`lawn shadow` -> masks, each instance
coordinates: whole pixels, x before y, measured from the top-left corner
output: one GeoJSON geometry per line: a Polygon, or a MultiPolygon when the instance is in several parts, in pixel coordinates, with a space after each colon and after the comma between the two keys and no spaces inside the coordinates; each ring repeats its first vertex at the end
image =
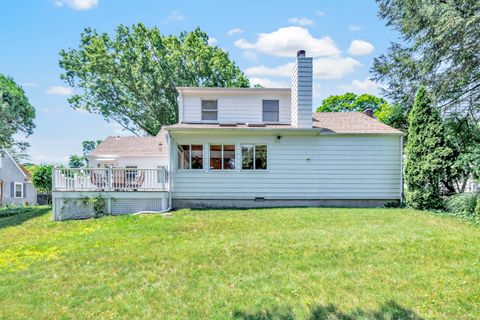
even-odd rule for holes
{"type": "MultiPolygon", "coordinates": [[[[364,310],[359,308],[349,313],[344,312],[338,309],[338,307],[332,304],[326,305],[325,306],[319,305],[313,306],[310,310],[310,312],[306,319],[311,320],[422,320],[422,318],[413,311],[406,308],[393,301],[388,301],[380,306],[378,310],[364,310]]],[[[247,320],[290,320],[297,319],[294,313],[289,309],[284,309],[274,308],[270,310],[253,312],[235,311],[233,314],[234,319],[247,320]]]]}
{"type": "Polygon", "coordinates": [[[33,209],[26,212],[22,212],[11,216],[4,217],[0,217],[0,229],[2,228],[19,225],[33,218],[35,218],[50,212],[51,208],[52,207],[46,206],[41,206],[43,207],[35,208],[31,208],[33,209]]]}

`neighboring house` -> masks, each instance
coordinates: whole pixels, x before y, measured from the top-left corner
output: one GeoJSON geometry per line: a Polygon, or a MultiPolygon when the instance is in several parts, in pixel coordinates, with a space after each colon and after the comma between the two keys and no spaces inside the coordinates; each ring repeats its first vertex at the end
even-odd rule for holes
{"type": "Polygon", "coordinates": [[[0,205],[9,205],[13,204],[20,205],[32,205],[36,204],[36,191],[33,185],[31,177],[27,170],[20,165],[18,165],[8,152],[5,150],[0,149],[0,205]]]}
{"type": "Polygon", "coordinates": [[[99,195],[106,197],[109,213],[116,214],[143,211],[154,211],[185,207],[253,207],[276,206],[380,206],[387,202],[402,200],[402,132],[390,127],[363,113],[312,113],[312,58],[305,57],[305,51],[299,51],[293,73],[291,89],[178,87],[179,123],[164,127],[156,137],[109,137],[88,156],[92,169],[74,171],[56,168],[54,176],[54,218],[83,217],[90,209],[71,205],[69,199],[99,195]]]}

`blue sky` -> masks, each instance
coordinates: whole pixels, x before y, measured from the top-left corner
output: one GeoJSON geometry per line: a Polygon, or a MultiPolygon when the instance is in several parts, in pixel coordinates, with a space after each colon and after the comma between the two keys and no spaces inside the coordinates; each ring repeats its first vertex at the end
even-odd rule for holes
{"type": "Polygon", "coordinates": [[[314,107],[326,96],[347,91],[377,93],[379,85],[368,80],[373,58],[385,52],[391,41],[398,41],[396,33],[387,27],[377,16],[377,6],[374,0],[260,1],[220,1],[88,0],[24,0],[2,2],[2,18],[0,22],[0,73],[11,76],[23,86],[31,102],[37,110],[36,127],[34,134],[27,138],[31,145],[29,152],[32,162],[65,162],[69,154],[81,154],[81,140],[101,139],[109,135],[125,135],[117,125],[107,122],[100,116],[72,110],[67,101],[71,91],[59,77],[61,70],[58,66],[58,53],[61,48],[77,47],[80,32],[86,27],[93,27],[102,32],[112,33],[118,24],[130,25],[138,22],[157,27],[165,34],[176,34],[199,26],[210,35],[212,43],[229,52],[231,56],[252,81],[267,86],[289,86],[290,63],[294,60],[294,52],[299,49],[306,49],[309,56],[314,56],[314,107]]]}

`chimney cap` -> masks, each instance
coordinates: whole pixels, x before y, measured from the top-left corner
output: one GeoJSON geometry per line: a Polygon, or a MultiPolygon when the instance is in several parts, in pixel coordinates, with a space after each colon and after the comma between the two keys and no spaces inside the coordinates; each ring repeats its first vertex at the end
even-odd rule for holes
{"type": "Polygon", "coordinates": [[[297,57],[305,57],[306,55],[306,51],[304,50],[300,50],[298,51],[297,52],[297,57]]]}

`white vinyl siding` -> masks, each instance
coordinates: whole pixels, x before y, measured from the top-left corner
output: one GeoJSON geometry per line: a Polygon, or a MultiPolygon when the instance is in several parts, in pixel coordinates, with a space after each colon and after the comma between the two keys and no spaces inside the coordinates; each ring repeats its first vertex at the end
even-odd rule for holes
{"type": "Polygon", "coordinates": [[[286,93],[281,93],[243,94],[233,94],[231,93],[223,95],[208,93],[202,94],[202,96],[184,93],[182,97],[182,109],[183,114],[182,118],[183,122],[197,122],[202,121],[202,100],[217,100],[218,115],[217,122],[262,122],[263,118],[262,100],[279,100],[279,123],[290,123],[290,94],[286,93]]]}
{"type": "Polygon", "coordinates": [[[240,164],[233,170],[212,172],[207,170],[187,171],[174,171],[173,199],[253,199],[258,196],[268,199],[399,199],[401,192],[400,136],[344,135],[301,136],[284,136],[279,139],[275,136],[239,135],[214,135],[200,137],[197,133],[194,137],[188,136],[177,137],[179,143],[188,138],[192,143],[219,144],[235,143],[237,147],[237,156],[241,154],[241,144],[268,144],[268,170],[241,170],[240,164]]]}

